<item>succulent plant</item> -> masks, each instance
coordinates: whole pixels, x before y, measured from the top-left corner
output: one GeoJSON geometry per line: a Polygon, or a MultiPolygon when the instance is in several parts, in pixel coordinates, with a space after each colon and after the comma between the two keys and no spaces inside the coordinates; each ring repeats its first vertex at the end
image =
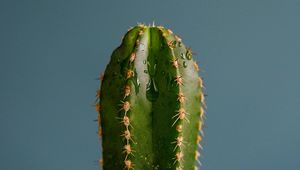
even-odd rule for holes
{"type": "Polygon", "coordinates": [[[106,68],[104,74],[100,76],[101,84],[97,94],[96,109],[98,113],[98,133],[102,140],[102,158],[101,162],[104,170],[170,170],[189,170],[198,169],[199,165],[199,151],[201,147],[200,143],[203,135],[202,131],[205,105],[202,80],[198,73],[199,69],[198,65],[192,58],[192,50],[184,45],[181,39],[170,30],[160,26],[147,26],[140,24],[128,30],[123,38],[120,46],[113,51],[110,61],[106,68]]]}

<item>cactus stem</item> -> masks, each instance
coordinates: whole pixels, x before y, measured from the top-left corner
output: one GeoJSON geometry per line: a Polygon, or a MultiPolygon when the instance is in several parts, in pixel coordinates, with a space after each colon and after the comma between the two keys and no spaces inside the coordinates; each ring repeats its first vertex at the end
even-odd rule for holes
{"type": "Polygon", "coordinates": [[[202,80],[198,75],[199,65],[191,59],[193,54],[190,48],[187,49],[179,36],[174,35],[172,31],[160,26],[145,26],[143,23],[138,26],[130,29],[130,32],[125,35],[120,46],[113,52],[111,61],[106,70],[104,76],[102,73],[99,79],[103,80],[100,85],[101,91],[97,90],[96,95],[96,100],[100,105],[95,107],[98,113],[98,133],[102,134],[103,127],[103,153],[105,162],[104,169],[135,170],[148,169],[171,169],[175,170],[192,169],[196,168],[199,156],[195,149],[203,147],[199,144],[202,140],[203,132],[203,122],[206,106],[202,90],[204,86],[202,80]],[[161,153],[160,149],[165,149],[165,152],[161,153]],[[100,115],[103,123],[100,122],[100,115]]]}

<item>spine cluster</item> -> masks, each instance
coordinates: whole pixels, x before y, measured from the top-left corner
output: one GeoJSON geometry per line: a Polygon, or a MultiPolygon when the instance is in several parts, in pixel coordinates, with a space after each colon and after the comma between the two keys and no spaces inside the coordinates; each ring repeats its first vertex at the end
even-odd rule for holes
{"type": "Polygon", "coordinates": [[[134,62],[137,56],[136,51],[138,47],[140,44],[140,37],[143,33],[143,30],[140,30],[138,34],[139,35],[135,43],[135,47],[133,51],[130,55],[129,57],[129,61],[127,71],[125,76],[126,78],[126,84],[123,90],[123,101],[121,101],[121,110],[123,111],[123,115],[121,119],[121,122],[125,128],[123,129],[125,129],[121,136],[125,141],[123,148],[123,154],[125,154],[124,165],[124,169],[128,170],[133,169],[134,169],[134,165],[132,159],[131,161],[130,155],[134,156],[133,154],[134,150],[131,148],[133,148],[133,144],[135,144],[134,140],[132,138],[133,136],[130,130],[132,128],[130,117],[130,108],[131,110],[130,96],[132,91],[130,83],[130,79],[133,78],[134,74],[133,68],[134,66],[134,62]]]}

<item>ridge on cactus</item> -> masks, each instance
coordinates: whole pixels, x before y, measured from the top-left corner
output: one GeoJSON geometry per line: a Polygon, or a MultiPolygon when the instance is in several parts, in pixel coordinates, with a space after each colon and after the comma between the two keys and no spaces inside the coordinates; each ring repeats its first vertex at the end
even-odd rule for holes
{"type": "Polygon", "coordinates": [[[200,164],[199,158],[200,156],[199,150],[202,148],[200,144],[203,134],[202,128],[203,124],[205,104],[203,90],[203,83],[201,77],[199,77],[199,67],[192,57],[193,54],[190,48],[186,48],[181,39],[170,30],[160,26],[147,26],[140,24],[128,30],[123,38],[120,46],[113,51],[110,61],[106,68],[104,74],[100,77],[101,83],[100,87],[97,91],[96,111],[98,112],[98,133],[102,140],[102,154],[101,166],[105,170],[189,170],[199,169],[200,164]]]}

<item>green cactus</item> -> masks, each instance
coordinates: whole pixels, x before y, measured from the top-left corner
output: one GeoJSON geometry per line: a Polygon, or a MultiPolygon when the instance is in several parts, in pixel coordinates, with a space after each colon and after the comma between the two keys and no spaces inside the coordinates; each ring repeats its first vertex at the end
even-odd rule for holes
{"type": "Polygon", "coordinates": [[[172,31],[161,26],[147,26],[140,24],[129,30],[123,38],[122,43],[112,54],[111,60],[107,66],[104,74],[100,78],[102,82],[100,88],[97,92],[96,111],[97,109],[99,127],[98,132],[102,139],[103,160],[100,162],[104,170],[157,170],[189,170],[198,169],[199,159],[200,153],[198,152],[203,134],[202,128],[203,122],[205,104],[204,99],[202,79],[198,74],[199,69],[197,64],[192,58],[192,52],[190,48],[186,48],[179,37],[173,34],[172,31]]]}

